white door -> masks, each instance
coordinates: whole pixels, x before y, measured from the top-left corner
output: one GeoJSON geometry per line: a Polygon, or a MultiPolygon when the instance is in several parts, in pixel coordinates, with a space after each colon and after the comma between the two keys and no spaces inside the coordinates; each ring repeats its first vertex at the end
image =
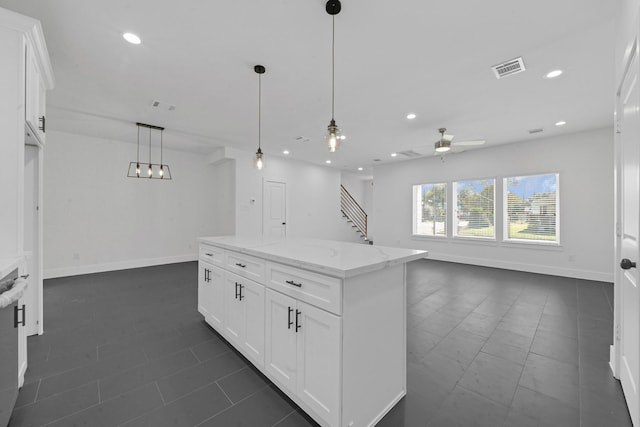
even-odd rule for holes
{"type": "Polygon", "coordinates": [[[286,236],[286,184],[282,182],[265,181],[263,189],[263,233],[265,237],[278,238],[286,236]]]}
{"type": "Polygon", "coordinates": [[[265,340],[265,368],[276,380],[278,384],[292,392],[296,391],[296,377],[297,367],[295,321],[296,300],[267,288],[265,297],[266,305],[265,340]]]}
{"type": "Polygon", "coordinates": [[[264,352],[265,330],[264,314],[265,306],[265,287],[250,280],[244,280],[241,285],[240,294],[244,310],[245,332],[242,338],[242,346],[246,353],[258,367],[264,367],[264,352]]]}
{"type": "Polygon", "coordinates": [[[620,184],[618,189],[622,197],[618,198],[620,222],[619,239],[620,239],[618,260],[623,271],[618,276],[620,318],[620,364],[618,368],[621,382],[631,417],[634,425],[640,426],[640,394],[638,389],[640,380],[640,298],[638,269],[630,266],[640,261],[639,246],[640,206],[639,200],[640,156],[640,106],[638,44],[636,39],[628,64],[628,70],[622,82],[618,95],[619,117],[620,121],[618,125],[620,149],[618,161],[620,169],[620,184]]]}
{"type": "Polygon", "coordinates": [[[340,358],[341,350],[340,321],[339,317],[305,303],[298,301],[298,307],[294,324],[297,329],[297,352],[298,362],[297,395],[317,413],[325,419],[331,425],[338,425],[339,417],[340,387],[340,358]]]}

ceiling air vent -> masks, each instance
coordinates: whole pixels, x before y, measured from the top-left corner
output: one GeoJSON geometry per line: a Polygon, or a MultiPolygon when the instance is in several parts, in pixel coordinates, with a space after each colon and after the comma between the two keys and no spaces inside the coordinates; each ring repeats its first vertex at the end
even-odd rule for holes
{"type": "Polygon", "coordinates": [[[155,108],[162,110],[169,111],[174,111],[176,107],[173,105],[163,102],[157,100],[153,100],[151,104],[152,107],[155,108]]]}
{"type": "Polygon", "coordinates": [[[311,142],[311,138],[302,136],[297,136],[299,137],[295,137],[295,141],[298,142],[303,143],[307,143],[311,142]]]}
{"type": "Polygon", "coordinates": [[[532,134],[539,133],[543,132],[543,128],[536,128],[538,129],[533,129],[529,130],[529,133],[532,134]]]}
{"type": "Polygon", "coordinates": [[[504,77],[522,72],[526,70],[522,57],[519,57],[494,66],[493,65],[492,69],[497,79],[500,79],[504,77]]]}
{"type": "Polygon", "coordinates": [[[409,158],[421,157],[423,155],[413,150],[408,150],[406,151],[401,151],[397,153],[400,155],[402,155],[408,158],[409,158]]]}

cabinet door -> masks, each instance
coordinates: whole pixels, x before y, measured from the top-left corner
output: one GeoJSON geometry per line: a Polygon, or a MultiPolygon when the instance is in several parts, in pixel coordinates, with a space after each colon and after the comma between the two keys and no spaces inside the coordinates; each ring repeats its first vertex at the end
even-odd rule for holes
{"type": "Polygon", "coordinates": [[[38,63],[34,52],[29,43],[25,43],[25,54],[25,119],[41,143],[44,143],[45,120],[44,115],[45,95],[46,91],[41,77],[38,63]]]}
{"type": "Polygon", "coordinates": [[[206,263],[199,261],[198,278],[198,310],[204,317],[206,321],[209,315],[207,304],[208,300],[210,299],[208,281],[210,269],[210,265],[206,263]]]}
{"type": "Polygon", "coordinates": [[[295,393],[296,387],[297,359],[297,348],[296,343],[295,320],[296,300],[266,288],[265,342],[265,370],[271,374],[279,385],[295,393]]]}
{"type": "Polygon", "coordinates": [[[241,347],[242,343],[241,337],[244,336],[244,327],[245,323],[243,305],[239,292],[241,283],[243,279],[239,276],[229,272],[225,272],[225,312],[224,333],[227,338],[236,348],[241,347]]]}
{"type": "Polygon", "coordinates": [[[264,286],[247,279],[243,279],[240,283],[240,295],[242,302],[244,313],[244,334],[242,337],[242,347],[246,354],[253,362],[257,367],[264,367],[264,354],[265,328],[264,324],[265,300],[265,290],[264,286]]]}
{"type": "Polygon", "coordinates": [[[207,286],[208,288],[207,301],[205,307],[208,313],[207,320],[216,330],[222,333],[223,329],[223,325],[225,302],[225,291],[224,271],[221,269],[212,265],[207,266],[209,270],[207,286]]]}
{"type": "Polygon", "coordinates": [[[339,418],[340,386],[341,322],[339,317],[305,303],[298,301],[297,325],[299,327],[297,341],[298,375],[296,388],[298,397],[331,425],[338,425],[339,418]]]}

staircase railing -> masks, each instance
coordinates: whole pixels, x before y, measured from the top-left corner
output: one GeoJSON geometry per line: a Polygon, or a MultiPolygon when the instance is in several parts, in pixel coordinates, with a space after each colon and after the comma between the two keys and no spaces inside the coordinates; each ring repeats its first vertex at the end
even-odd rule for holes
{"type": "Polygon", "coordinates": [[[367,215],[363,208],[358,203],[343,185],[341,185],[341,209],[342,213],[357,231],[364,240],[368,240],[367,225],[367,215]]]}

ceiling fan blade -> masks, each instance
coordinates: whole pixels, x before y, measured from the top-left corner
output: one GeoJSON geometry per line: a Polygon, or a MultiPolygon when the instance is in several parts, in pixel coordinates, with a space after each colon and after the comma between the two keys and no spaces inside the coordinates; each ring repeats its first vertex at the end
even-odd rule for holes
{"type": "Polygon", "coordinates": [[[451,142],[453,140],[454,136],[455,135],[447,134],[443,134],[441,138],[442,141],[451,142]]]}
{"type": "Polygon", "coordinates": [[[485,142],[485,140],[467,140],[465,141],[458,141],[453,143],[453,145],[460,146],[472,146],[483,145],[485,142]]]}

